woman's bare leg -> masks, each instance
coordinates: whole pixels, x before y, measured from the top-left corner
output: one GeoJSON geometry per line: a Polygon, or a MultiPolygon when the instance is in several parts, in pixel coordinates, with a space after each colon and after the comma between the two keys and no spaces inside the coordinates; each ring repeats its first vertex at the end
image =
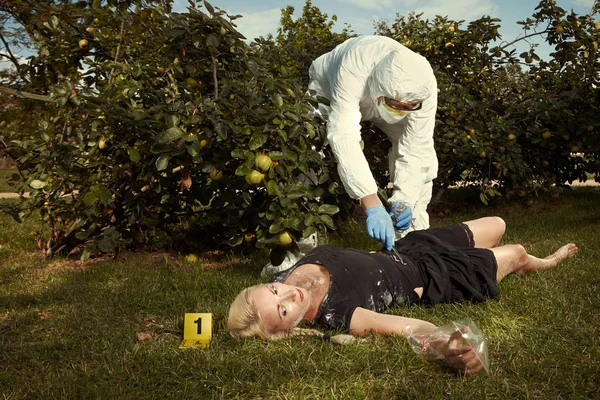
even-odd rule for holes
{"type": "Polygon", "coordinates": [[[497,276],[497,281],[499,282],[506,276],[513,272],[519,275],[538,270],[548,269],[557,265],[566,259],[575,255],[578,250],[574,243],[570,243],[563,246],[552,254],[542,259],[529,255],[521,245],[516,244],[503,246],[490,249],[494,254],[498,265],[497,276]]]}
{"type": "Polygon", "coordinates": [[[474,220],[463,222],[469,227],[473,234],[474,241],[477,248],[492,248],[497,247],[501,239],[505,232],[506,224],[502,218],[498,217],[485,217],[474,220]]]}

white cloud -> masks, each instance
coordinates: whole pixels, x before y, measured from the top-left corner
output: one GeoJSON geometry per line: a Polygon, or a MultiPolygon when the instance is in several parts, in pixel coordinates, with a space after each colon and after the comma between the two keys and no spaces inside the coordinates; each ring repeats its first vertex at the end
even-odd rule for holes
{"type": "Polygon", "coordinates": [[[451,19],[471,21],[479,18],[485,15],[489,15],[493,16],[497,14],[499,9],[498,5],[489,0],[455,0],[451,1],[441,0],[433,0],[426,5],[416,8],[415,12],[419,13],[423,12],[425,18],[432,18],[436,15],[447,16],[451,19]]]}
{"type": "Polygon", "coordinates": [[[342,21],[338,21],[334,28],[334,32],[342,32],[340,31],[347,26],[343,25],[346,23],[350,25],[350,29],[354,31],[354,33],[362,35],[368,35],[374,33],[374,22],[380,21],[381,17],[377,15],[372,15],[372,16],[361,18],[357,18],[349,17],[342,21]]]}
{"type": "MultiPolygon", "coordinates": [[[[213,7],[222,9],[232,16],[238,14],[244,16],[233,21],[236,26],[238,31],[246,37],[250,41],[259,36],[265,36],[269,33],[276,34],[281,15],[281,8],[277,8],[254,12],[250,11],[248,12],[237,9],[228,8],[220,3],[224,3],[226,1],[209,1],[213,7]]],[[[173,3],[173,10],[177,12],[186,12],[188,5],[187,0],[175,0],[173,3]]],[[[203,6],[199,8],[203,12],[207,12],[203,6]]]]}
{"type": "MultiPolygon", "coordinates": [[[[6,57],[4,57],[9,55],[5,54],[7,53],[1,52],[0,53],[4,56],[0,57],[0,70],[4,70],[9,69],[16,71],[16,69],[12,61],[10,60],[6,57]]],[[[28,62],[27,58],[19,55],[14,55],[17,60],[19,64],[25,64],[28,62]]]]}
{"type": "MultiPolygon", "coordinates": [[[[455,0],[451,1],[443,0],[337,0],[341,3],[351,4],[358,7],[376,9],[378,15],[373,17],[369,24],[372,26],[374,21],[382,20],[395,20],[396,14],[407,15],[411,12],[424,13],[425,18],[432,18],[436,15],[449,16],[451,19],[468,21],[477,19],[484,15],[497,15],[499,8],[498,4],[494,4],[493,0],[455,0]]],[[[592,0],[573,0],[576,1],[594,1],[592,0]]]]}
{"type": "Polygon", "coordinates": [[[269,33],[276,34],[278,26],[280,25],[281,9],[279,8],[256,12],[240,13],[244,16],[233,21],[237,26],[237,30],[245,36],[250,41],[259,36],[265,36],[269,33]]]}
{"type": "Polygon", "coordinates": [[[585,7],[591,10],[592,7],[595,1],[596,0],[573,0],[573,3],[579,6],[585,7]]]}
{"type": "Polygon", "coordinates": [[[338,2],[347,4],[351,4],[362,8],[375,9],[381,10],[390,9],[394,8],[394,0],[338,0],[338,2]]]}

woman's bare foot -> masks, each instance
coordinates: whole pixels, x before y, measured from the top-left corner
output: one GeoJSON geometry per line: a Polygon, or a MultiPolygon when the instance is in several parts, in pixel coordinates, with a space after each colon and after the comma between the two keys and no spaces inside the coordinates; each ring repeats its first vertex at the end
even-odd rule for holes
{"type": "Polygon", "coordinates": [[[556,266],[565,260],[572,257],[577,254],[578,250],[577,246],[573,243],[568,243],[560,248],[552,254],[542,259],[529,255],[527,255],[528,259],[526,264],[518,270],[514,272],[518,275],[522,275],[533,271],[549,269],[556,266]]]}
{"type": "Polygon", "coordinates": [[[544,258],[548,260],[554,261],[554,265],[551,265],[551,267],[557,265],[563,261],[577,254],[578,250],[577,246],[573,243],[569,243],[559,248],[555,253],[554,253],[544,258]]]}

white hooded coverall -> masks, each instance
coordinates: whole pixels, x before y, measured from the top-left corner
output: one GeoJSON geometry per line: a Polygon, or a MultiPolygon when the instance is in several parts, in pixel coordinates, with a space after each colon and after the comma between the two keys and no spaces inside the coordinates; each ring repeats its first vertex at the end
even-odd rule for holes
{"type": "Polygon", "coordinates": [[[389,154],[390,178],[393,184],[393,193],[389,202],[401,201],[412,207],[413,217],[411,226],[406,232],[429,228],[429,217],[426,210],[432,194],[432,181],[437,175],[438,164],[433,141],[433,135],[437,105],[437,83],[431,67],[426,59],[390,38],[379,36],[363,36],[350,39],[313,61],[309,73],[309,89],[330,100],[330,106],[319,105],[319,111],[327,120],[327,138],[338,163],[338,171],[346,191],[355,200],[377,192],[377,186],[361,148],[360,121],[371,121],[387,135],[392,144],[389,154]],[[389,113],[377,99],[382,96],[411,104],[423,103],[419,111],[409,111],[401,116],[389,113]]]}

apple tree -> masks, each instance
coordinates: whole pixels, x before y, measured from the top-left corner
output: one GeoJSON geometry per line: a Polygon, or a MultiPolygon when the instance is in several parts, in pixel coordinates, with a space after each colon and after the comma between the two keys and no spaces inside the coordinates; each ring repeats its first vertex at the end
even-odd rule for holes
{"type": "Polygon", "coordinates": [[[8,153],[14,156],[31,196],[25,204],[26,210],[40,209],[49,229],[48,254],[81,249],[83,258],[95,253],[144,246],[229,246],[276,247],[311,234],[336,228],[331,216],[350,211],[351,203],[338,182],[333,159],[322,144],[323,126],[310,117],[310,101],[296,76],[281,66],[273,66],[260,47],[247,45],[235,26],[235,17],[204,2],[203,7],[193,3],[185,13],[175,13],[163,2],[111,2],[73,3],[69,9],[61,2],[49,22],[33,18],[28,26],[33,33],[38,52],[28,63],[28,75],[45,84],[51,100],[22,131],[2,131],[8,153]]]}
{"type": "Polygon", "coordinates": [[[521,22],[525,33],[511,43],[502,42],[498,30],[500,20],[488,16],[466,24],[439,16],[431,20],[424,20],[421,15],[398,16],[394,23],[382,21],[377,25],[377,33],[391,37],[426,57],[434,68],[440,90],[435,141],[440,163],[440,172],[437,181],[438,189],[459,183],[480,186],[482,202],[501,195],[520,195],[579,179],[585,180],[588,174],[594,174],[598,180],[598,101],[597,97],[598,75],[598,22],[589,15],[568,14],[551,0],[543,0],[537,7],[533,17],[521,22]],[[549,60],[542,60],[536,52],[538,46],[532,42],[528,51],[518,54],[514,44],[536,36],[555,46],[549,60]]]}

